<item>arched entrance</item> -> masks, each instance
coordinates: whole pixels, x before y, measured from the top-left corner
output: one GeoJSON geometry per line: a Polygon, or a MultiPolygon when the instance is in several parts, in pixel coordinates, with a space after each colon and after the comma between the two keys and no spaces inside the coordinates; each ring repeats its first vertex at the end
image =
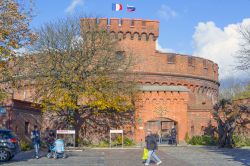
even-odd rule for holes
{"type": "Polygon", "coordinates": [[[168,118],[161,117],[159,118],[147,121],[146,124],[146,130],[150,129],[152,132],[156,134],[156,136],[158,143],[163,144],[173,144],[173,133],[171,132],[173,127],[175,128],[176,134],[176,140],[178,143],[178,135],[177,131],[178,126],[176,121],[173,120],[168,118]]]}

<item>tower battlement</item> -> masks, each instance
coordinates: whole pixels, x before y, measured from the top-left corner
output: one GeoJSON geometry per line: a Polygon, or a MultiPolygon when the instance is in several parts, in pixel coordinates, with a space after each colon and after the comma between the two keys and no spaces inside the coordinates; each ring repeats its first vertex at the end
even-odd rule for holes
{"type": "Polygon", "coordinates": [[[141,37],[142,36],[146,36],[148,39],[151,35],[155,41],[158,38],[159,34],[159,21],[153,20],[132,19],[124,18],[121,19],[117,18],[110,18],[112,19],[102,18],[99,19],[95,18],[84,18],[80,20],[83,27],[87,21],[88,24],[95,25],[96,25],[101,28],[106,28],[112,33],[125,35],[129,33],[132,37],[135,35],[137,35],[140,39],[141,37]]]}

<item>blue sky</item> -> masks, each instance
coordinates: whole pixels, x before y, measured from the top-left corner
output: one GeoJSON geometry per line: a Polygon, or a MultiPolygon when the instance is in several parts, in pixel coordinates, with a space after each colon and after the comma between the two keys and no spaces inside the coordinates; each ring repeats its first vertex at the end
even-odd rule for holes
{"type": "MultiPolygon", "coordinates": [[[[160,33],[159,42],[162,47],[166,48],[170,48],[176,51],[191,54],[193,51],[192,40],[192,36],[195,30],[195,26],[200,22],[213,21],[217,26],[222,28],[229,24],[240,22],[245,18],[250,17],[250,0],[152,0],[81,0],[77,0],[74,2],[78,2],[72,12],[77,11],[89,15],[106,17],[111,18],[111,17],[126,18],[134,18],[155,19],[160,21],[160,33]],[[130,13],[126,12],[126,10],[115,12],[111,10],[111,3],[122,3],[124,8],[127,4],[136,6],[136,12],[130,13]]],[[[36,27],[47,21],[53,20],[58,17],[64,17],[71,12],[66,12],[67,8],[72,4],[73,0],[36,0],[35,3],[37,16],[34,19],[32,25],[36,27]]]]}
{"type": "MultiPolygon", "coordinates": [[[[111,18],[138,18],[160,20],[160,36],[158,40],[158,48],[164,51],[173,51],[178,53],[193,54],[196,56],[206,57],[214,61],[224,68],[225,65],[229,66],[232,65],[232,61],[225,63],[222,56],[225,54],[225,56],[233,54],[237,50],[236,45],[239,42],[235,33],[235,26],[242,25],[250,26],[250,0],[35,0],[35,8],[36,16],[31,25],[33,27],[38,27],[44,23],[55,19],[59,17],[63,17],[72,14],[76,12],[88,15],[111,18]],[[136,11],[129,14],[126,10],[115,12],[111,10],[112,3],[118,3],[123,4],[124,10],[127,4],[136,6],[136,11]],[[235,48],[228,52],[227,47],[235,48]],[[217,47],[217,45],[222,45],[221,47],[217,47]],[[213,55],[208,53],[212,51],[213,55]],[[231,40],[231,44],[227,42],[231,40]],[[223,52],[226,48],[227,52],[223,52]]],[[[228,69],[225,71],[220,74],[224,76],[228,69]]]]}

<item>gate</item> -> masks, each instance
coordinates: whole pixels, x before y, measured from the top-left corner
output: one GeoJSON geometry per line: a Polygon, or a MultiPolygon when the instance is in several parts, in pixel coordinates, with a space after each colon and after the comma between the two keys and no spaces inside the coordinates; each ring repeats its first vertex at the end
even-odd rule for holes
{"type": "Polygon", "coordinates": [[[176,144],[177,142],[177,122],[168,118],[159,118],[157,119],[148,121],[146,124],[146,129],[150,129],[155,135],[159,144],[176,144]],[[175,133],[173,133],[173,128],[175,128],[175,133]]]}

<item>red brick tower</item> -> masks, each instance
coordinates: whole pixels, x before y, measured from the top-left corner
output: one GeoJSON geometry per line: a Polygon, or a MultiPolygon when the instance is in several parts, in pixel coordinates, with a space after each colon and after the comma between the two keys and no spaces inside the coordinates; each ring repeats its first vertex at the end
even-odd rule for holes
{"type": "MultiPolygon", "coordinates": [[[[145,132],[146,129],[151,129],[158,133],[162,138],[169,133],[170,129],[174,124],[178,131],[178,141],[183,141],[187,132],[189,136],[196,135],[201,135],[211,119],[211,114],[212,106],[217,100],[219,83],[218,82],[218,65],[209,60],[192,56],[169,53],[162,53],[156,50],[156,40],[159,35],[159,22],[151,20],[131,19],[122,19],[112,18],[109,20],[105,18],[100,19],[91,19],[93,24],[98,24],[98,27],[107,28],[112,35],[120,40],[121,51],[132,54],[136,62],[135,67],[131,70],[139,74],[138,82],[141,86],[141,90],[136,103],[136,118],[138,121],[134,129],[134,136],[137,141],[144,140],[145,132]]],[[[81,19],[83,24],[85,19],[81,19]]]]}

